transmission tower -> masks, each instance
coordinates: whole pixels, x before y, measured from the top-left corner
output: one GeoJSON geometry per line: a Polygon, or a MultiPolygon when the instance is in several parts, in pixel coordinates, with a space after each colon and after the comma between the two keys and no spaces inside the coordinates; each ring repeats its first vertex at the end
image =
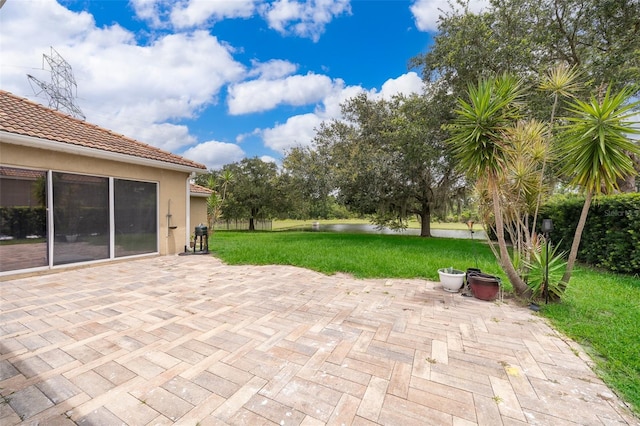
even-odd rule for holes
{"type": "Polygon", "coordinates": [[[74,78],[70,64],[51,46],[51,55],[43,54],[43,70],[45,60],[48,64],[51,71],[51,82],[49,83],[39,80],[31,75],[27,74],[29,82],[36,96],[44,94],[48,97],[49,107],[53,109],[65,112],[77,118],[84,120],[85,116],[75,102],[75,98],[77,95],[77,85],[74,78]]]}

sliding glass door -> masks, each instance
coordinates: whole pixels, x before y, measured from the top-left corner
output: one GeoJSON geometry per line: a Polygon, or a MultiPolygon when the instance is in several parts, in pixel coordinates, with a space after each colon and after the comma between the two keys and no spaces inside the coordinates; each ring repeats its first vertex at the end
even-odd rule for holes
{"type": "Polygon", "coordinates": [[[118,179],[114,179],[114,207],[115,229],[115,257],[129,256],[139,254],[157,252],[157,185],[152,183],[118,179]]]}
{"type": "Polygon", "coordinates": [[[53,265],[58,265],[104,259],[109,258],[110,251],[109,214],[109,178],[53,172],[53,208],[54,230],[53,265]]]}
{"type": "Polygon", "coordinates": [[[60,172],[51,172],[0,166],[0,272],[21,270],[153,253],[158,251],[158,183],[60,172]]]}

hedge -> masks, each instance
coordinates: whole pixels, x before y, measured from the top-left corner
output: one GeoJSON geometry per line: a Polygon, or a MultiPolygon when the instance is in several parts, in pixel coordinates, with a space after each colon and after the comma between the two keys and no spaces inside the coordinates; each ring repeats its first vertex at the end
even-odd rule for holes
{"type": "MultiPolygon", "coordinates": [[[[631,193],[598,197],[594,199],[590,208],[577,257],[579,261],[619,273],[640,274],[640,193],[631,193]]],[[[549,218],[553,220],[554,229],[551,235],[552,241],[560,246],[560,250],[569,252],[578,220],[584,203],[584,198],[578,197],[566,197],[556,199],[542,206],[538,220],[540,224],[543,218],[549,218]]]]}
{"type": "Polygon", "coordinates": [[[43,207],[0,207],[0,234],[15,237],[13,238],[24,239],[28,235],[38,235],[42,236],[46,235],[46,209],[43,207]]]}

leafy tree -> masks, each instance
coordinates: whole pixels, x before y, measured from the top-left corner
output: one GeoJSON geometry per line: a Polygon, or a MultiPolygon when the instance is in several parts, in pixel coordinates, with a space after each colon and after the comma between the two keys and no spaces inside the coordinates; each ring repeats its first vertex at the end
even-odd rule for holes
{"type": "Polygon", "coordinates": [[[249,218],[249,230],[255,230],[255,218],[276,212],[286,206],[285,196],[279,188],[277,166],[271,162],[265,162],[257,158],[246,158],[238,162],[223,166],[222,173],[229,173],[234,177],[227,185],[227,198],[222,210],[224,218],[249,218]]]}
{"type": "Polygon", "coordinates": [[[283,160],[283,175],[289,178],[289,184],[288,191],[291,196],[292,208],[289,213],[289,217],[297,216],[303,219],[310,218],[329,218],[331,214],[331,209],[336,200],[330,194],[333,188],[330,180],[329,167],[327,163],[328,157],[309,147],[295,147],[288,152],[283,160]]]}
{"type": "Polygon", "coordinates": [[[563,127],[561,137],[565,162],[564,172],[571,178],[570,183],[579,187],[586,195],[584,205],[577,225],[566,268],[562,281],[568,283],[570,279],[591,202],[594,195],[612,192],[618,188],[618,180],[626,175],[635,174],[634,164],[628,153],[640,155],[640,147],[628,139],[627,135],[640,133],[633,125],[631,119],[634,115],[633,109],[638,106],[640,102],[630,103],[634,91],[630,86],[613,94],[610,86],[600,100],[593,94],[588,102],[577,100],[573,101],[568,111],[574,114],[565,118],[567,124],[563,127]]]}
{"type": "Polygon", "coordinates": [[[374,223],[396,229],[405,228],[408,216],[415,215],[421,220],[421,236],[430,236],[430,218],[434,209],[442,208],[453,189],[463,184],[444,145],[445,136],[438,119],[441,110],[435,97],[413,95],[409,97],[397,96],[390,100],[372,100],[365,93],[349,100],[342,105],[343,121],[336,120],[321,125],[314,140],[314,150],[325,170],[318,170],[321,174],[328,175],[330,180],[322,180],[324,190],[335,188],[338,200],[360,214],[372,215],[374,223]]]}
{"type": "MultiPolygon", "coordinates": [[[[528,107],[535,118],[548,119],[553,106],[541,91],[533,91],[535,77],[544,73],[550,65],[560,64],[581,74],[586,83],[576,95],[587,97],[594,88],[610,86],[614,91],[629,85],[636,85],[632,92],[637,96],[640,90],[637,84],[640,79],[640,2],[636,0],[492,0],[491,5],[479,14],[468,12],[468,1],[458,0],[456,9],[442,14],[439,20],[439,29],[429,50],[411,59],[410,65],[421,68],[425,81],[440,81],[454,97],[463,96],[469,82],[506,72],[517,75],[528,83],[528,107]]],[[[629,175],[618,183],[622,191],[636,191],[635,176],[629,175]]],[[[640,156],[629,153],[636,167],[640,172],[640,156]]]]}
{"type": "Polygon", "coordinates": [[[410,64],[422,69],[425,80],[444,79],[459,94],[464,93],[467,83],[485,77],[506,72],[527,79],[544,71],[550,64],[561,63],[578,69],[585,75],[592,86],[612,82],[614,91],[640,79],[640,3],[636,0],[492,0],[491,5],[481,13],[476,14],[469,12],[465,1],[459,1],[456,9],[439,16],[439,30],[429,51],[411,59],[410,64]]]}

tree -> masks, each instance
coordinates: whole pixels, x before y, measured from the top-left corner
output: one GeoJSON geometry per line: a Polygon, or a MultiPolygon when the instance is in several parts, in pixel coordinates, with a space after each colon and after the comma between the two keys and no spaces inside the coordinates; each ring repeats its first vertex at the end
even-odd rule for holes
{"type": "Polygon", "coordinates": [[[529,288],[515,268],[508,251],[504,234],[504,211],[502,207],[500,184],[505,179],[505,171],[510,169],[512,153],[511,144],[507,136],[514,124],[521,116],[521,110],[519,106],[523,93],[521,81],[504,73],[501,77],[481,79],[477,85],[468,85],[468,100],[459,99],[454,122],[450,127],[451,135],[448,141],[451,145],[460,167],[487,189],[493,209],[495,224],[495,231],[499,248],[499,261],[518,295],[529,294],[529,288]]]}
{"type": "MultiPolygon", "coordinates": [[[[586,97],[593,88],[609,85],[614,91],[640,82],[640,1],[633,0],[492,0],[490,6],[477,14],[468,11],[467,2],[460,0],[458,9],[441,14],[438,26],[439,30],[429,51],[412,58],[409,65],[421,68],[425,82],[440,81],[454,97],[463,97],[469,82],[506,72],[517,75],[529,84],[527,96],[530,115],[539,119],[548,119],[554,106],[542,92],[533,90],[533,81],[551,65],[562,65],[581,74],[586,83],[576,95],[586,97]]],[[[636,186],[633,176],[629,175],[626,180],[618,182],[624,191],[634,191],[636,186]]],[[[640,170],[640,158],[629,154],[635,161],[636,170],[640,170]]],[[[640,86],[636,85],[632,92],[639,94],[640,86]]]]}
{"type": "Polygon", "coordinates": [[[561,63],[579,69],[594,86],[612,81],[614,91],[640,79],[640,3],[636,0],[493,0],[488,8],[477,15],[468,11],[467,2],[458,2],[462,6],[439,17],[439,30],[429,51],[411,59],[411,65],[422,69],[424,80],[444,79],[459,94],[464,93],[467,82],[505,72],[527,79],[544,71],[550,64],[561,63]]]}
{"type": "Polygon", "coordinates": [[[264,162],[257,157],[252,159],[245,158],[239,162],[223,166],[222,173],[231,173],[234,178],[228,183],[226,203],[223,208],[223,216],[227,218],[249,218],[249,230],[255,230],[255,219],[261,216],[278,211],[286,205],[284,195],[278,188],[278,176],[276,163],[264,162]]]}
{"type": "Polygon", "coordinates": [[[444,145],[445,134],[440,125],[438,118],[441,111],[435,98],[415,95],[409,97],[397,96],[390,100],[372,100],[365,93],[349,100],[342,105],[343,121],[336,120],[321,125],[314,139],[314,148],[328,169],[319,171],[329,175],[337,194],[338,200],[359,213],[372,216],[372,221],[378,225],[398,229],[405,227],[409,216],[415,215],[421,220],[421,236],[430,236],[430,220],[433,210],[445,205],[448,196],[456,186],[463,184],[444,145]]]}
{"type": "Polygon", "coordinates": [[[207,184],[206,186],[213,191],[207,199],[207,213],[209,225],[209,229],[213,232],[215,228],[215,224],[220,218],[222,214],[222,210],[225,203],[228,187],[233,180],[233,175],[228,169],[219,173],[212,172],[208,175],[207,184]]]}
{"type": "Polygon", "coordinates": [[[475,82],[480,79],[503,73],[524,75],[537,70],[541,59],[536,57],[531,47],[531,29],[524,23],[526,19],[524,12],[509,2],[501,2],[499,7],[494,5],[484,12],[476,14],[468,11],[467,3],[458,2],[461,7],[439,16],[438,32],[434,37],[434,41],[428,52],[416,56],[410,60],[410,66],[421,69],[425,82],[442,81],[455,97],[462,96],[467,90],[469,82],[475,82]]]}
{"type": "Polygon", "coordinates": [[[640,147],[628,139],[627,135],[640,133],[633,125],[634,108],[640,105],[640,102],[631,103],[630,99],[634,96],[634,89],[627,87],[614,94],[609,87],[600,100],[593,94],[588,102],[574,100],[568,111],[574,114],[564,119],[568,122],[563,128],[560,138],[563,143],[563,152],[565,160],[564,172],[571,178],[570,184],[576,185],[584,192],[586,197],[574,236],[565,272],[562,281],[567,284],[570,279],[593,196],[603,193],[610,193],[618,188],[618,180],[626,176],[635,174],[634,164],[628,153],[640,155],[640,147]]]}
{"type": "Polygon", "coordinates": [[[290,217],[297,216],[301,218],[329,218],[332,202],[330,194],[333,189],[329,172],[328,157],[309,147],[296,147],[287,152],[283,161],[283,175],[289,177],[289,184],[288,191],[291,196],[293,208],[290,217]]]}

